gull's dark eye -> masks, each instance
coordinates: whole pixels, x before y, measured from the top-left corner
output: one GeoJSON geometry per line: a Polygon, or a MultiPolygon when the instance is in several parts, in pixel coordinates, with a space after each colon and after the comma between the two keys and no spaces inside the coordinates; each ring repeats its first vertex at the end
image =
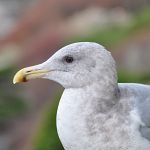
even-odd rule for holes
{"type": "Polygon", "coordinates": [[[72,63],[74,59],[73,58],[72,56],[65,56],[64,58],[65,62],[70,63],[72,63]]]}

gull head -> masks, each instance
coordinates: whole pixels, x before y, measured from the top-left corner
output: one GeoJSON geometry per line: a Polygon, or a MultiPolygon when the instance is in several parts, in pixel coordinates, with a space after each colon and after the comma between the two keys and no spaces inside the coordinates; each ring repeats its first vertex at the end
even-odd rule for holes
{"type": "Polygon", "coordinates": [[[74,43],[66,46],[57,51],[54,55],[51,56],[48,60],[41,64],[25,68],[24,68],[17,72],[14,78],[13,82],[16,83],[21,82],[25,82],[31,79],[40,78],[44,78],[52,80],[57,82],[63,86],[65,88],[78,88],[92,84],[101,80],[116,79],[116,71],[115,64],[114,60],[111,55],[104,47],[99,44],[91,42],[77,42],[79,43],[74,43]]]}

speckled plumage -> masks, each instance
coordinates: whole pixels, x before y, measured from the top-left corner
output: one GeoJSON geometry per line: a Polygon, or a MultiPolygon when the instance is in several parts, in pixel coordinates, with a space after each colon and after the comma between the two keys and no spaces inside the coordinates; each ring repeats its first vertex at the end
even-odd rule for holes
{"type": "Polygon", "coordinates": [[[52,56],[52,57],[42,64],[35,66],[35,68],[45,68],[51,71],[42,77],[55,81],[61,84],[65,88],[58,107],[57,116],[57,126],[58,134],[65,150],[150,150],[150,90],[150,86],[138,84],[117,84],[117,74],[115,62],[110,53],[102,46],[96,43],[86,42],[81,42],[69,45],[61,49],[52,56]],[[71,56],[75,60],[71,63],[67,63],[63,60],[65,56],[71,56]]]}

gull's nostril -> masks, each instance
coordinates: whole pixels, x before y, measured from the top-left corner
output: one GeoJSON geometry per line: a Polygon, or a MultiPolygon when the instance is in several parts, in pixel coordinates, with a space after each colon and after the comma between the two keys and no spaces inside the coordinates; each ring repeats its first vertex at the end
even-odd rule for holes
{"type": "Polygon", "coordinates": [[[30,71],[32,70],[29,70],[25,72],[29,73],[32,72],[30,71]]]}

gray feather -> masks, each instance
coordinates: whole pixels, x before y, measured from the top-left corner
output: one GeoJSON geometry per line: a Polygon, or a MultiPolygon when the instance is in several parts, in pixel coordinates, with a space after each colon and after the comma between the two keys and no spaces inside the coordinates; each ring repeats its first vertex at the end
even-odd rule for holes
{"type": "Polygon", "coordinates": [[[141,135],[150,141],[150,128],[148,127],[141,127],[140,129],[141,135]]]}
{"type": "Polygon", "coordinates": [[[144,125],[140,127],[140,131],[142,136],[149,140],[150,140],[150,87],[149,85],[137,84],[121,84],[121,88],[123,88],[124,90],[124,94],[127,96],[132,96],[135,98],[133,99],[134,107],[138,111],[139,115],[139,116],[144,125]],[[129,90],[125,92],[125,89],[127,90],[129,90]]]}

